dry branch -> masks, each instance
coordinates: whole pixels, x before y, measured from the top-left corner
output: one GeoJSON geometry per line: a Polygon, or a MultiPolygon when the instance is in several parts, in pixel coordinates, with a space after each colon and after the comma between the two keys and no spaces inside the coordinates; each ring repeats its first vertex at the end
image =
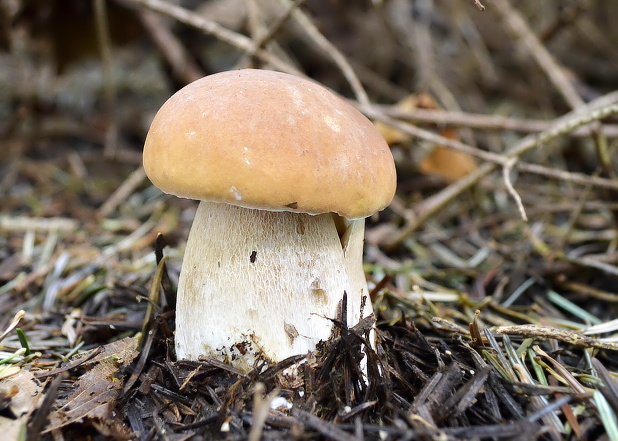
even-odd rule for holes
{"type": "Polygon", "coordinates": [[[584,348],[594,348],[618,351],[618,344],[614,343],[608,343],[601,340],[564,330],[546,326],[532,325],[518,325],[516,326],[500,326],[493,330],[497,334],[515,335],[527,338],[532,338],[544,340],[552,339],[584,348]]]}
{"type": "MultiPolygon", "coordinates": [[[[497,156],[495,162],[482,164],[479,168],[458,181],[450,185],[432,197],[423,201],[417,209],[417,215],[414,220],[398,232],[395,238],[388,244],[388,248],[394,248],[403,242],[407,237],[432,216],[462,193],[474,185],[481,179],[496,170],[499,165],[504,165],[511,158],[517,158],[533,148],[540,147],[551,140],[569,133],[580,127],[618,113],[618,105],[614,102],[597,109],[596,100],[586,106],[587,112],[581,108],[571,112],[556,120],[554,127],[538,135],[529,135],[511,147],[502,155],[497,156]]],[[[604,180],[609,188],[618,189],[618,184],[613,180],[604,180]]],[[[465,151],[469,153],[474,152],[465,145],[465,151]]],[[[529,170],[539,170],[541,167],[530,167],[529,170]]],[[[449,146],[453,142],[442,142],[440,143],[449,146]]],[[[590,182],[599,178],[585,179],[590,182]]],[[[491,158],[487,154],[482,159],[491,158]]],[[[429,138],[436,139],[433,133],[429,138]]],[[[371,109],[364,109],[369,113],[371,109]]],[[[607,100],[603,99],[603,104],[607,100]]]]}

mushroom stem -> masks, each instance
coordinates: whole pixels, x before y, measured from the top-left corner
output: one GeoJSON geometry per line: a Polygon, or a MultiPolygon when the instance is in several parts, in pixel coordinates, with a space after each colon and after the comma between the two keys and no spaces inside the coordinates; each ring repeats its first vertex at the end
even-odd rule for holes
{"type": "MultiPolygon", "coordinates": [[[[329,214],[315,215],[287,212],[273,212],[202,201],[198,208],[188,241],[178,289],[176,348],[178,358],[195,359],[203,355],[222,358],[243,371],[251,369],[257,357],[262,356],[276,362],[288,357],[314,350],[317,343],[330,337],[333,326],[329,318],[336,318],[344,290],[348,293],[348,326],[359,322],[361,299],[367,292],[362,266],[362,221],[352,221],[348,229],[350,238],[339,237],[333,216],[329,214]]],[[[362,315],[371,314],[371,305],[368,301],[362,315]]]]}
{"type": "MultiPolygon", "coordinates": [[[[344,253],[346,265],[346,271],[350,279],[352,295],[348,295],[348,310],[360,311],[364,318],[372,312],[371,300],[367,297],[369,292],[363,267],[364,230],[365,222],[365,218],[346,221],[347,228],[341,238],[341,242],[344,253]],[[366,297],[363,304],[363,297],[366,297]]],[[[348,322],[348,326],[353,326],[357,322],[348,322]]]]}

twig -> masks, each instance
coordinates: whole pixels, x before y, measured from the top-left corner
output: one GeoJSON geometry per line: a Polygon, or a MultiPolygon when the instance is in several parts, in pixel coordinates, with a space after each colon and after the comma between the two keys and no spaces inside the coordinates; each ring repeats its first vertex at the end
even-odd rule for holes
{"type": "Polygon", "coordinates": [[[517,158],[512,157],[504,163],[502,171],[503,173],[503,179],[505,186],[507,190],[514,200],[516,204],[521,216],[523,221],[529,221],[525,211],[521,198],[514,188],[512,183],[510,179],[510,173],[513,167],[517,163],[517,158]]]}
{"type": "Polygon", "coordinates": [[[0,231],[30,231],[49,232],[53,231],[74,232],[79,228],[79,222],[74,219],[61,217],[47,218],[40,218],[24,216],[18,216],[0,215],[0,231]]]}
{"type": "Polygon", "coordinates": [[[592,189],[592,185],[588,184],[584,190],[583,193],[573,208],[570,214],[568,222],[567,222],[564,235],[562,236],[560,240],[557,248],[563,250],[572,234],[577,221],[582,213],[585,204],[590,194],[592,189]]]}
{"type": "MultiPolygon", "coordinates": [[[[559,119],[557,124],[551,129],[544,132],[539,135],[536,141],[539,145],[571,132],[577,128],[597,121],[608,117],[618,113],[618,104],[613,103],[600,108],[591,109],[587,112],[574,112],[575,116],[567,117],[570,113],[559,119]]],[[[535,145],[528,142],[518,146],[508,153],[510,156],[519,155],[535,147],[535,145]]]]}
{"type": "Polygon", "coordinates": [[[107,217],[122,203],[126,200],[129,195],[143,182],[146,176],[144,169],[140,166],[130,174],[127,178],[109,198],[104,203],[99,210],[99,215],[102,217],[107,217]]]}
{"type": "Polygon", "coordinates": [[[587,1],[582,1],[580,2],[576,2],[572,4],[566,4],[562,7],[560,9],[554,18],[554,20],[544,31],[540,32],[539,40],[543,42],[547,42],[551,40],[561,31],[568,28],[571,25],[591,6],[591,2],[587,1]]]}
{"type": "Polygon", "coordinates": [[[44,372],[35,375],[35,378],[39,379],[39,380],[47,377],[52,376],[68,371],[85,363],[97,356],[104,351],[102,346],[98,346],[87,354],[80,357],[68,363],[63,366],[44,372]]]}
{"type": "Polygon", "coordinates": [[[103,82],[105,109],[109,124],[106,131],[104,152],[107,157],[115,157],[118,147],[118,123],[115,112],[116,104],[116,91],[113,78],[112,65],[112,56],[111,41],[106,4],[105,0],[93,0],[94,4],[95,20],[99,47],[103,71],[103,82]]]}
{"type": "Polygon", "coordinates": [[[251,39],[236,32],[230,30],[209,19],[200,16],[189,10],[166,2],[161,0],[124,0],[124,2],[139,5],[164,15],[171,17],[184,24],[193,27],[218,39],[252,56],[254,56],[265,62],[272,64],[275,68],[287,73],[299,75],[303,75],[300,71],[288,63],[271,53],[262,49],[256,48],[255,44],[251,39]]]}
{"type": "Polygon", "coordinates": [[[481,0],[473,0],[475,5],[476,5],[479,10],[483,11],[485,10],[485,6],[479,1],[481,0]]]}
{"type": "Polygon", "coordinates": [[[498,13],[513,35],[520,39],[529,52],[545,72],[547,77],[554,85],[570,106],[575,109],[585,104],[584,102],[567,76],[564,69],[557,63],[553,57],[542,44],[517,10],[511,6],[508,0],[492,0],[493,9],[498,13]]]}
{"type": "Polygon", "coordinates": [[[357,438],[351,434],[343,430],[334,424],[319,418],[311,413],[294,406],[291,411],[291,415],[299,419],[305,424],[311,428],[319,432],[320,434],[329,439],[341,441],[357,441],[357,438]]]}
{"type": "MultiPolygon", "coordinates": [[[[514,35],[522,41],[530,53],[544,71],[547,77],[562,95],[570,106],[574,109],[584,106],[584,101],[578,93],[575,87],[566,75],[565,70],[555,60],[533,32],[516,9],[511,6],[508,0],[496,0],[493,4],[514,35]]],[[[597,150],[597,154],[602,167],[607,173],[611,168],[611,161],[608,157],[606,139],[603,135],[600,129],[600,125],[598,123],[590,127],[590,131],[594,136],[595,143],[597,150]]]]}
{"type": "Polygon", "coordinates": [[[618,277],[618,267],[594,258],[589,256],[578,257],[572,258],[574,257],[565,256],[561,259],[570,263],[585,267],[593,268],[614,276],[618,277]]]}
{"type": "Polygon", "coordinates": [[[618,344],[605,342],[573,332],[547,326],[533,325],[513,325],[511,326],[500,326],[492,331],[496,334],[517,335],[526,338],[537,338],[545,340],[553,339],[576,346],[584,348],[593,348],[606,349],[618,351],[618,344]]]}
{"type": "MultiPolygon", "coordinates": [[[[575,110],[557,119],[554,127],[538,135],[529,135],[521,140],[504,153],[505,158],[519,157],[526,152],[549,141],[572,131],[576,128],[597,120],[605,118],[618,112],[618,104],[611,103],[599,109],[592,102],[586,108],[588,113],[583,113],[582,109],[575,110]]],[[[387,248],[391,249],[399,245],[415,230],[434,214],[476,183],[482,178],[496,170],[498,163],[485,163],[461,179],[450,185],[437,194],[421,203],[417,210],[417,215],[413,222],[404,227],[397,235],[394,240],[387,244],[387,248]]]]}
{"type": "MultiPolygon", "coordinates": [[[[399,109],[395,106],[377,105],[372,106],[387,116],[412,123],[423,124],[434,124],[468,128],[472,129],[500,131],[507,130],[526,133],[526,134],[545,131],[551,128],[555,122],[496,115],[488,115],[445,110],[424,109],[420,108],[408,111],[399,109]]],[[[618,125],[607,124],[602,126],[602,131],[607,138],[618,138],[618,125]]],[[[571,133],[571,136],[584,137],[590,137],[590,130],[586,128],[579,128],[571,133]]]]}
{"type": "Polygon", "coordinates": [[[265,387],[263,383],[259,382],[254,385],[253,411],[252,414],[253,419],[248,438],[249,441],[259,441],[262,437],[263,428],[270,411],[270,406],[274,398],[278,395],[279,391],[278,389],[274,389],[265,398],[263,395],[265,391],[265,387]]]}
{"type": "Polygon", "coordinates": [[[562,181],[575,183],[583,185],[590,185],[595,187],[611,189],[612,190],[618,190],[618,181],[614,179],[601,178],[597,176],[591,176],[580,173],[564,171],[535,164],[523,162],[517,162],[516,166],[519,170],[552,178],[562,181]]]}
{"type": "Polygon", "coordinates": [[[350,59],[352,65],[362,82],[375,92],[376,95],[380,96],[389,101],[398,101],[409,93],[409,88],[394,83],[379,73],[361,64],[360,62],[350,59]]]}
{"type": "Polygon", "coordinates": [[[410,2],[406,0],[394,0],[389,3],[388,12],[388,19],[390,24],[410,53],[410,57],[415,58],[414,63],[417,68],[415,83],[416,89],[429,91],[436,80],[434,53],[432,45],[431,34],[429,29],[432,12],[432,2],[424,1],[410,2]]]}
{"type": "Polygon", "coordinates": [[[170,30],[169,28],[159,15],[151,11],[145,10],[139,10],[138,15],[142,23],[154,42],[160,50],[163,56],[171,68],[172,74],[175,78],[187,84],[205,75],[192,59],[186,49],[170,30]]]}
{"type": "MultiPolygon", "coordinates": [[[[315,25],[305,13],[296,7],[291,13],[293,18],[303,29],[311,39],[326,55],[330,57],[343,74],[355,94],[357,101],[363,105],[369,105],[369,98],[353,68],[342,53],[327,39],[321,33],[315,25]]],[[[291,0],[279,0],[281,4],[290,8],[291,0]]]]}
{"type": "Polygon", "coordinates": [[[257,4],[257,0],[244,0],[244,3],[247,10],[247,24],[249,36],[251,37],[254,42],[256,48],[265,48],[262,46],[255,43],[258,37],[264,30],[263,16],[262,18],[259,13],[259,9],[257,4]]]}
{"type": "MultiPolygon", "coordinates": [[[[381,112],[382,107],[378,106],[365,107],[357,106],[361,111],[371,118],[384,123],[397,129],[413,137],[429,141],[436,144],[477,157],[486,161],[502,166],[508,161],[508,155],[489,152],[469,145],[453,139],[443,137],[432,132],[407,123],[402,122],[387,116],[381,112]]],[[[613,189],[618,190],[618,182],[615,180],[589,176],[578,173],[564,171],[546,167],[521,161],[517,161],[515,165],[517,169],[527,172],[550,177],[561,180],[583,184],[589,184],[598,187],[613,189]]],[[[554,124],[549,126],[548,131],[554,128],[556,124],[554,121],[554,124]]],[[[579,111],[570,113],[569,115],[578,115],[579,111]]],[[[616,94],[614,99],[618,100],[618,94],[616,94]]],[[[533,143],[531,147],[537,146],[533,143]]]]}
{"type": "MultiPolygon", "coordinates": [[[[292,10],[305,0],[297,0],[288,8],[282,12],[272,25],[268,29],[263,21],[265,17],[260,14],[260,8],[256,0],[245,0],[246,6],[248,10],[248,25],[251,37],[254,42],[255,48],[268,50],[273,53],[277,53],[281,56],[286,57],[279,45],[275,42],[271,41],[286,21],[290,18],[292,10]]],[[[256,65],[258,60],[254,57],[249,55],[244,55],[236,64],[233,68],[239,68],[252,67],[256,65]]],[[[285,58],[292,64],[289,58],[285,58]]]]}
{"type": "Polygon", "coordinates": [[[270,42],[279,31],[285,22],[288,21],[292,14],[292,12],[305,2],[307,0],[296,0],[288,2],[288,5],[281,14],[270,26],[265,34],[256,38],[255,42],[256,48],[262,48],[269,42],[270,42]]]}
{"type": "Polygon", "coordinates": [[[385,115],[381,112],[379,107],[372,106],[368,107],[358,106],[360,110],[372,119],[379,121],[413,137],[421,139],[459,151],[479,158],[491,162],[502,165],[507,160],[503,155],[479,149],[459,141],[438,135],[433,132],[418,127],[413,125],[396,120],[385,115]]]}

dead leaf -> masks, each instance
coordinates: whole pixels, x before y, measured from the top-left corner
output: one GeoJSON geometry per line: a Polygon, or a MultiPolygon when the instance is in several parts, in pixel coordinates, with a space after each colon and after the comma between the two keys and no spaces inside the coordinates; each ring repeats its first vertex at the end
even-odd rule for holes
{"type": "MultiPolygon", "coordinates": [[[[421,173],[438,176],[449,182],[455,181],[466,175],[477,168],[477,164],[475,158],[467,154],[449,149],[439,145],[435,145],[429,148],[429,153],[422,159],[418,168],[421,173]]],[[[428,94],[412,94],[407,96],[396,104],[395,108],[402,111],[412,111],[416,109],[441,109],[433,98],[428,94]]],[[[410,135],[396,129],[380,122],[376,122],[375,126],[382,135],[389,145],[408,143],[412,138],[410,135]]],[[[457,135],[455,130],[451,128],[447,128],[440,133],[441,136],[451,139],[457,139],[457,135]]]]}
{"type": "MultiPolygon", "coordinates": [[[[440,176],[442,178],[450,182],[456,181],[477,168],[476,160],[470,155],[440,146],[435,146],[431,152],[426,156],[419,166],[419,170],[424,174],[440,176]]],[[[456,138],[454,130],[447,129],[440,134],[450,139],[456,138]]]]}
{"type": "Polygon", "coordinates": [[[84,363],[86,365],[98,363],[104,360],[109,360],[116,361],[118,365],[126,366],[132,362],[138,354],[137,350],[138,340],[135,336],[134,337],[126,338],[104,345],[96,356],[84,363]]]}
{"type": "Polygon", "coordinates": [[[118,376],[121,367],[126,366],[132,362],[138,354],[137,349],[138,342],[137,338],[126,338],[104,346],[98,355],[82,364],[94,366],[80,376],[76,383],[76,390],[67,398],[66,403],[50,414],[50,423],[44,432],[60,428],[72,423],[89,419],[96,423],[106,422],[110,417],[116,400],[123,388],[124,382],[118,376]]]}
{"type": "Polygon", "coordinates": [[[4,366],[0,366],[0,380],[10,377],[19,373],[21,369],[17,366],[11,365],[2,365],[4,366]]]}
{"type": "MultiPolygon", "coordinates": [[[[374,122],[375,126],[386,141],[390,145],[404,143],[411,139],[410,135],[381,122],[374,122]]],[[[420,96],[415,94],[410,94],[395,104],[395,108],[402,111],[412,111],[420,107],[420,96]]]]}
{"type": "Polygon", "coordinates": [[[20,432],[25,432],[26,425],[30,414],[37,406],[39,402],[39,395],[42,391],[42,386],[29,371],[21,369],[14,375],[3,378],[0,382],[0,402],[10,411],[11,417],[6,415],[9,412],[5,412],[5,416],[0,416],[0,431],[2,439],[19,439],[20,432]]]}

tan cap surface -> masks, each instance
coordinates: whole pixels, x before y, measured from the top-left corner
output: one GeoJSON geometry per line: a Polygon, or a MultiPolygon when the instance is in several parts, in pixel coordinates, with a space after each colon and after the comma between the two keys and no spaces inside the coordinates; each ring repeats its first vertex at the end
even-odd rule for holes
{"type": "Polygon", "coordinates": [[[151,181],[163,191],[182,197],[235,204],[244,207],[315,214],[334,212],[348,218],[362,218],[386,207],[392,199],[396,185],[394,161],[388,146],[370,121],[354,108],[325,88],[311,81],[287,74],[272,71],[245,69],[214,74],[193,82],[176,93],[162,106],[153,121],[145,143],[143,158],[145,170],[151,181]]]}

